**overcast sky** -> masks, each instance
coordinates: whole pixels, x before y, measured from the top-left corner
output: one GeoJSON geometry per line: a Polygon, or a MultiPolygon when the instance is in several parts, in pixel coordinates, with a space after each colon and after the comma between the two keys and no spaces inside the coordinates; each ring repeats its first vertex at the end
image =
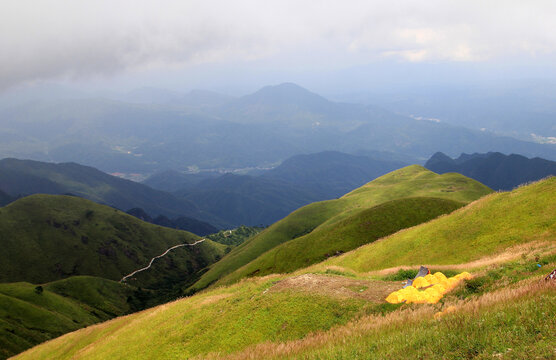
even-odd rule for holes
{"type": "Polygon", "coordinates": [[[404,75],[419,80],[418,73],[427,68],[424,77],[436,71],[439,78],[453,75],[454,81],[471,69],[481,69],[476,75],[493,72],[502,76],[553,76],[556,72],[556,1],[466,0],[462,1],[422,0],[373,1],[369,0],[275,0],[129,1],[101,1],[0,0],[0,91],[31,83],[54,81],[78,84],[95,84],[106,87],[148,85],[175,87],[224,87],[228,84],[244,82],[248,86],[271,81],[306,81],[315,84],[329,80],[348,88],[350,79],[386,81],[387,77],[406,71],[404,75]]]}

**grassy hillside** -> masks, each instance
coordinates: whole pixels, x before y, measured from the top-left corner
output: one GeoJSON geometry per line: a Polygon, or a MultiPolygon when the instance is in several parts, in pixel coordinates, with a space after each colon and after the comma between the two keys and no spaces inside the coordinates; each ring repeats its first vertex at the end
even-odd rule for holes
{"type": "Polygon", "coordinates": [[[406,197],[432,197],[457,201],[467,203],[491,192],[489,188],[473,180],[458,174],[450,174],[438,175],[418,165],[412,165],[380,177],[338,199],[314,203],[301,208],[266,229],[258,235],[244,243],[232,251],[220,261],[212,266],[192,288],[193,290],[202,289],[252,261],[265,252],[283,243],[310,233],[320,227],[330,229],[334,227],[336,223],[367,209],[385,202],[406,197]]]}
{"type": "Polygon", "coordinates": [[[279,245],[268,251],[246,265],[225,277],[220,281],[224,283],[233,282],[244,277],[255,275],[260,276],[272,273],[279,273],[290,272],[351,250],[408,227],[414,226],[455,210],[465,204],[451,200],[435,198],[403,198],[397,200],[393,200],[356,213],[336,223],[332,226],[321,226],[310,233],[279,245]]]}
{"type": "Polygon", "coordinates": [[[388,238],[362,247],[345,255],[326,261],[325,265],[337,265],[360,272],[368,271],[403,265],[416,265],[424,263],[445,264],[468,262],[489,254],[495,253],[509,246],[532,241],[553,241],[556,234],[556,176],[522,187],[510,192],[491,194],[457,211],[452,214],[395,234],[388,238]]]}
{"type": "Polygon", "coordinates": [[[508,193],[494,194],[443,217],[393,235],[292,275],[274,275],[249,279],[233,285],[211,289],[187,298],[71,333],[23,353],[18,359],[78,358],[83,359],[114,359],[138,357],[168,359],[188,358],[195,356],[206,358],[335,358],[346,359],[369,358],[488,358],[495,354],[516,358],[548,358],[553,355],[553,325],[556,288],[554,284],[540,280],[556,266],[555,217],[545,215],[554,213],[556,179],[550,179],[508,193]],[[400,281],[388,281],[382,275],[360,273],[331,264],[359,253],[362,249],[373,265],[377,256],[368,249],[379,244],[391,244],[389,253],[385,255],[394,264],[421,263],[423,252],[400,249],[396,237],[414,234],[405,240],[417,249],[421,242],[422,229],[432,226],[440,230],[423,249],[434,255],[445,271],[471,271],[475,278],[461,283],[436,304],[386,304],[384,298],[393,290],[402,286],[400,281]],[[468,229],[474,225],[461,219],[466,212],[484,216],[481,234],[459,257],[460,246],[453,247],[460,239],[468,239],[463,224],[468,229]],[[461,263],[483,256],[501,255],[498,262],[461,263]],[[503,209],[508,217],[491,215],[503,209]],[[519,251],[511,246],[516,244],[522,245],[519,251]],[[509,232],[512,241],[503,240],[509,232]],[[492,239],[496,239],[497,246],[491,246],[492,239]],[[524,221],[512,221],[524,216],[524,221]],[[442,238],[440,229],[447,233],[442,238]]]}
{"type": "Polygon", "coordinates": [[[132,304],[126,300],[137,291],[132,287],[105,279],[90,277],[75,277],[38,286],[25,282],[0,284],[0,358],[4,359],[37,344],[56,337],[68,332],[124,314],[132,310],[132,304]]]}
{"type": "MultiPolygon", "coordinates": [[[[54,195],[33,195],[18,200],[0,209],[0,245],[2,249],[0,265],[0,282],[25,281],[35,283],[42,283],[79,275],[90,275],[118,281],[125,275],[148,264],[151,258],[161,254],[170,247],[178,244],[194,242],[200,238],[190,233],[166,228],[146,223],[115,209],[77,197],[54,195]]],[[[207,240],[197,246],[177,248],[167,256],[155,262],[152,268],[139,274],[131,283],[144,287],[155,288],[163,287],[175,282],[186,282],[197,277],[196,272],[220,258],[224,253],[226,246],[207,240]]]]}
{"type": "Polygon", "coordinates": [[[529,281],[520,283],[516,286],[492,292],[465,302],[452,300],[444,303],[442,308],[446,309],[452,306],[454,310],[441,317],[434,317],[440,307],[422,306],[416,311],[409,309],[384,316],[368,316],[345,326],[341,326],[332,330],[311,335],[301,340],[285,342],[273,342],[251,347],[230,357],[209,356],[205,358],[212,359],[243,359],[247,358],[266,359],[339,359],[347,360],[368,359],[487,359],[495,358],[508,359],[554,359],[554,325],[553,320],[556,315],[556,287],[552,284],[542,281],[538,276],[529,281]]]}

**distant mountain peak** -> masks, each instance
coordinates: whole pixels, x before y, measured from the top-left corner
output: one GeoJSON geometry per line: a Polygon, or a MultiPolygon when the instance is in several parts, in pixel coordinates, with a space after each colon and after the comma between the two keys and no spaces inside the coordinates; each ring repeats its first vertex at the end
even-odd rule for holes
{"type": "Polygon", "coordinates": [[[331,103],[327,99],[300,86],[294,83],[288,82],[282,84],[266,86],[255,92],[242,98],[245,102],[278,105],[291,104],[310,106],[322,106],[331,103]]]}
{"type": "Polygon", "coordinates": [[[454,162],[454,160],[442,152],[436,152],[436,153],[432,155],[432,156],[428,161],[427,163],[442,162],[446,162],[450,163],[454,162]]]}

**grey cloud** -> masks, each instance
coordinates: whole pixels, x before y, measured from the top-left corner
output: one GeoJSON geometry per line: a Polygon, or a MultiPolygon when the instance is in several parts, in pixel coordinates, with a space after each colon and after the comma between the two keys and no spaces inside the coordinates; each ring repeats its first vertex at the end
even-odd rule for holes
{"type": "Polygon", "coordinates": [[[339,68],[368,62],[378,58],[392,58],[405,61],[482,61],[505,56],[553,56],[556,49],[556,27],[551,16],[556,9],[554,2],[541,0],[533,2],[507,1],[419,1],[407,0],[391,2],[354,0],[348,2],[337,0],[313,1],[304,0],[262,1],[243,0],[233,1],[98,1],[92,2],[49,0],[7,0],[0,15],[0,89],[25,82],[63,76],[69,77],[108,76],[122,72],[188,66],[210,63],[240,62],[290,57],[309,68],[316,63],[325,68],[339,68]]]}

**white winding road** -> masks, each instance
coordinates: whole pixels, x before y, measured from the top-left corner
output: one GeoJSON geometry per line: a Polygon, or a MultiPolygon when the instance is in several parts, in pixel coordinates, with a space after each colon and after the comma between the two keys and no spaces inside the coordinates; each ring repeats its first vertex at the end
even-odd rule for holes
{"type": "Polygon", "coordinates": [[[143,268],[137,270],[123,277],[120,281],[120,282],[124,282],[129,278],[138,273],[146,270],[150,268],[152,265],[155,259],[160,258],[164,256],[172,250],[180,247],[187,246],[194,246],[206,240],[206,238],[204,238],[192,243],[187,243],[176,245],[168,249],[162,254],[152,258],[147,266],[143,268]]]}

